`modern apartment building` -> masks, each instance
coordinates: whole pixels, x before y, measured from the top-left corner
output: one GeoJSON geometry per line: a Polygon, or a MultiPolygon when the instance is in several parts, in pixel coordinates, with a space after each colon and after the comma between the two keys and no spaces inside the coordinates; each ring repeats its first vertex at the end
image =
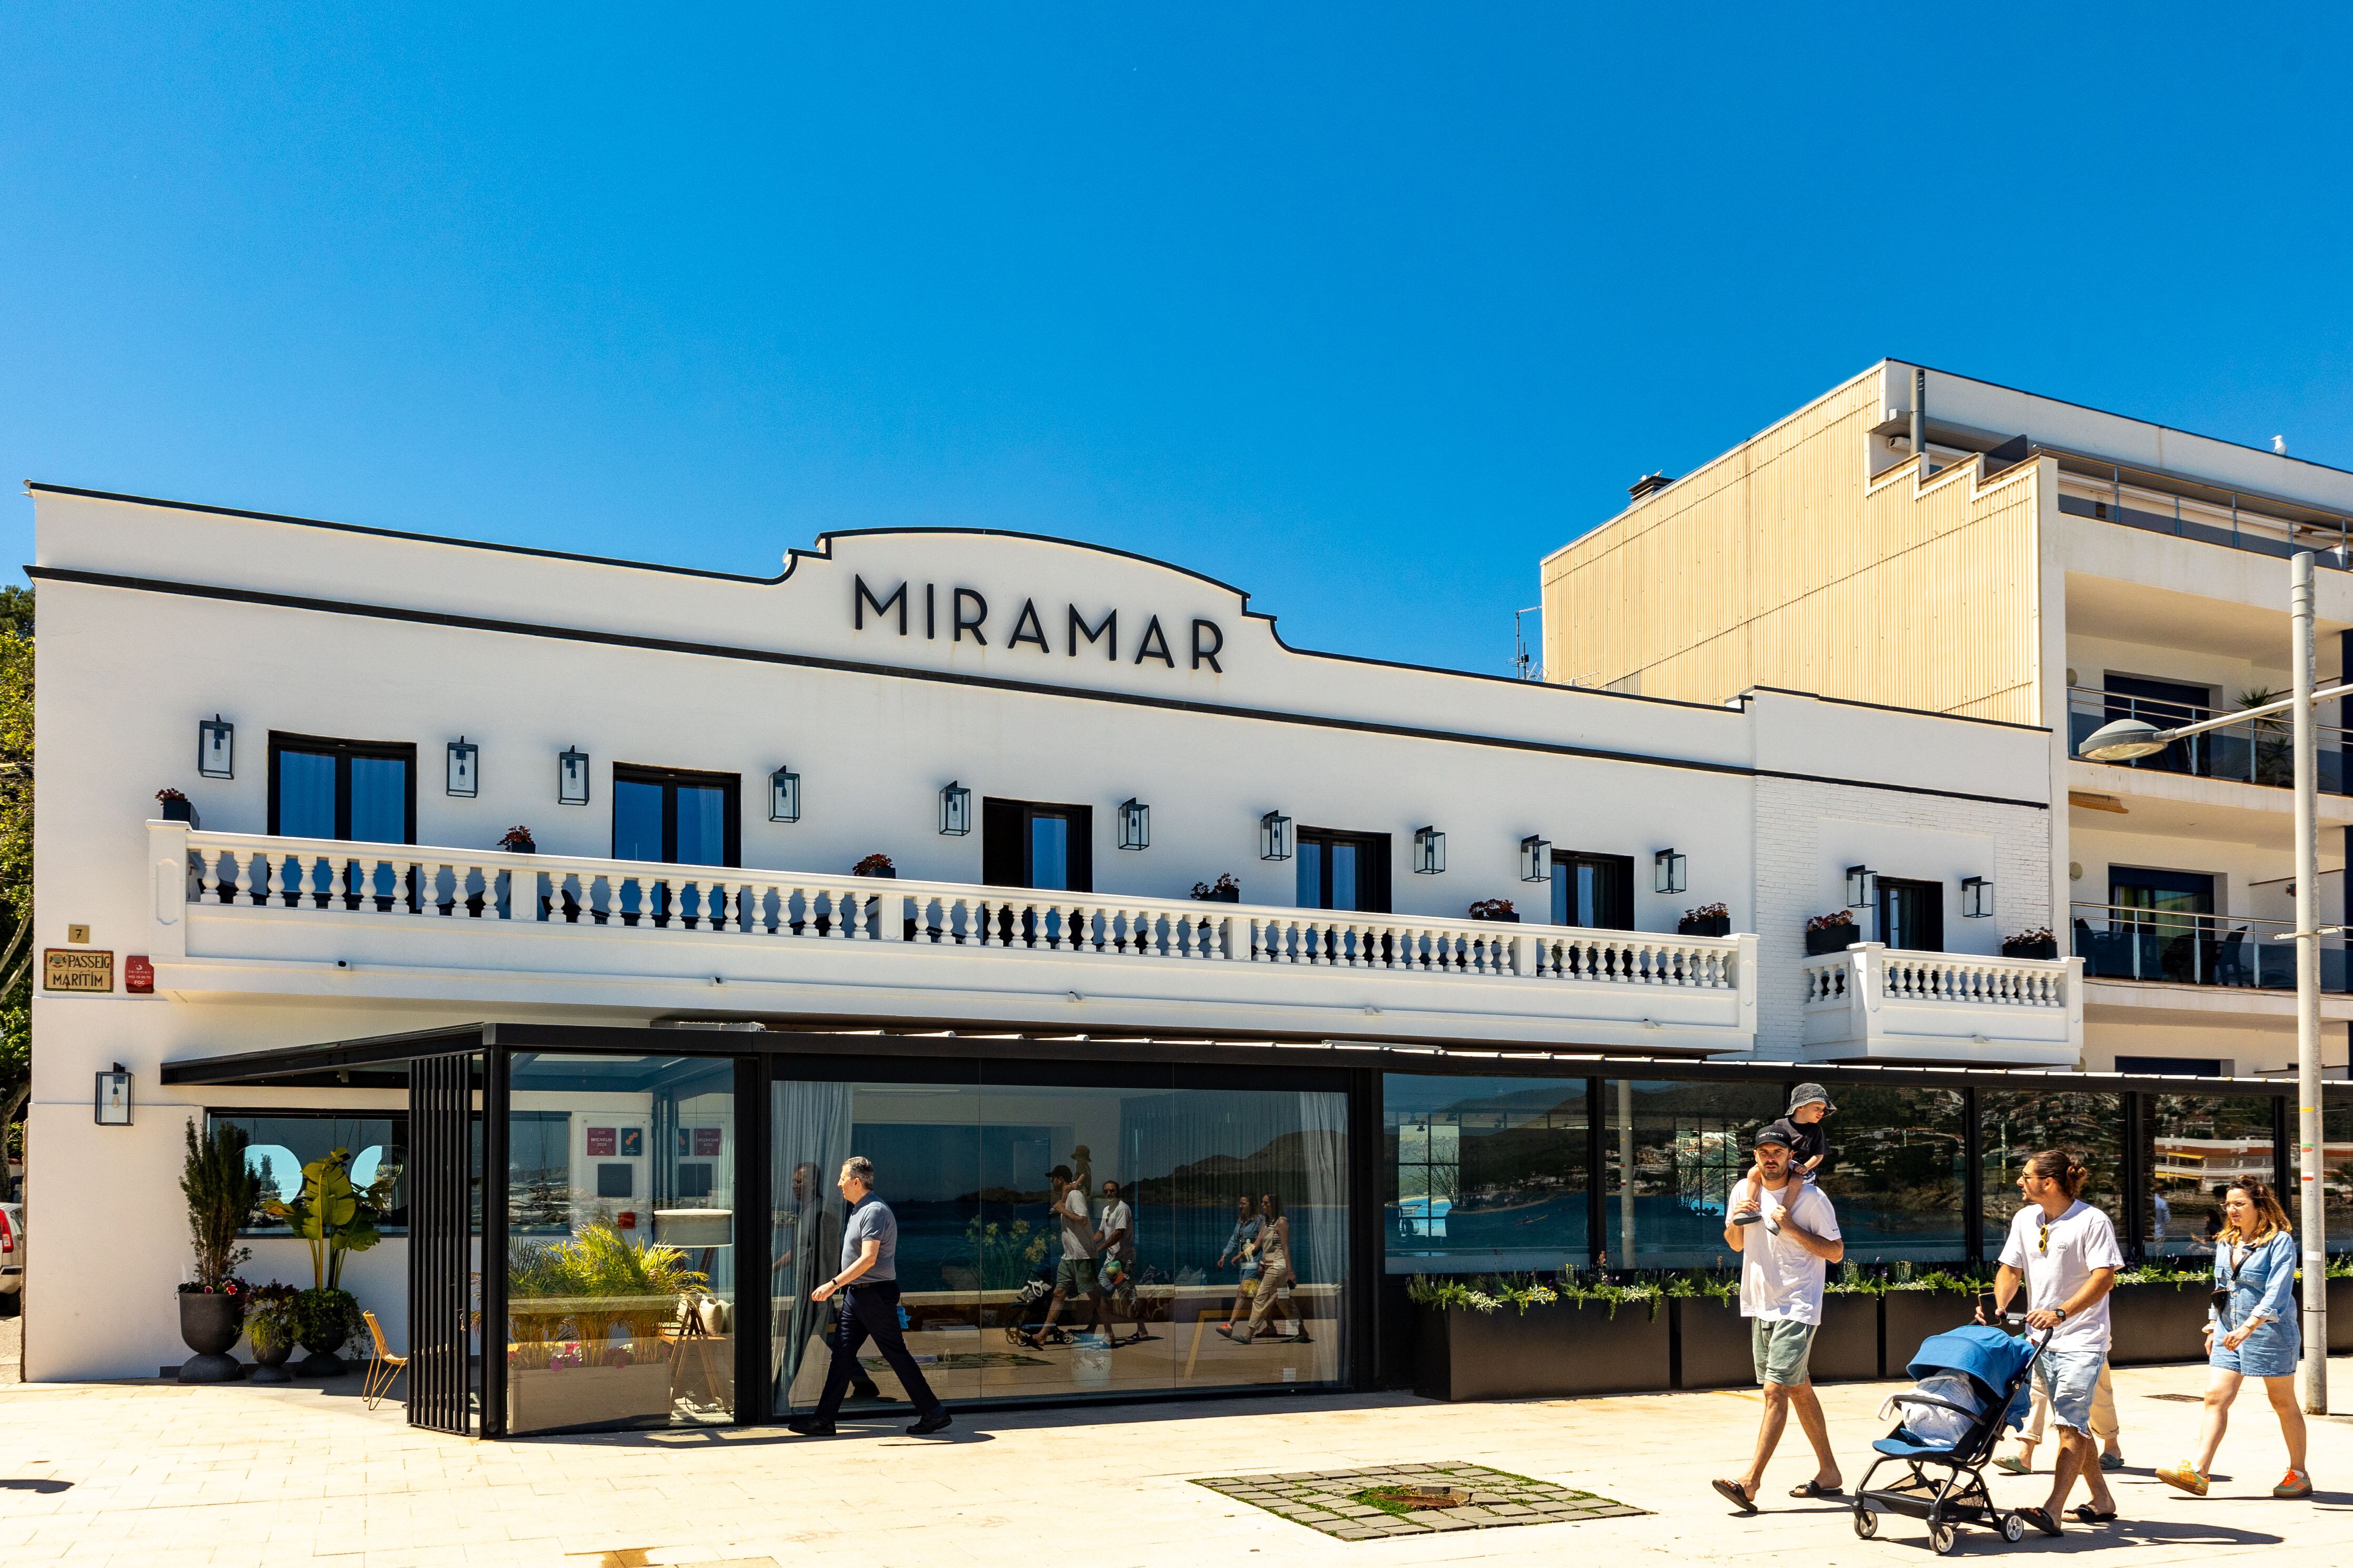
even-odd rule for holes
{"type": "MultiPolygon", "coordinates": [[[[2292,770],[2284,721],[2222,729],[2134,764],[2094,763],[2073,754],[2084,736],[2119,716],[2174,724],[2244,708],[2289,688],[2288,557],[2316,553],[2323,681],[2353,666],[2352,472],[1893,360],[1876,364],[1688,474],[1638,480],[1626,509],[1543,562],[1546,674],[1551,680],[1687,701],[1725,701],[1767,688],[2042,728],[2047,739],[2051,885],[2032,921],[2085,963],[2085,1068],[2271,1075],[2293,1070],[2292,886],[2292,770]]],[[[2348,745],[2332,704],[2321,736],[2322,913],[2331,925],[2346,919],[2348,745]]],[[[1905,868],[1885,864],[1858,881],[1868,934],[1894,948],[1936,947],[1936,922],[1905,901],[1905,868]]],[[[2342,940],[2326,949],[2324,1016],[2330,1077],[2343,1076],[2353,1007],[2342,940]]]]}

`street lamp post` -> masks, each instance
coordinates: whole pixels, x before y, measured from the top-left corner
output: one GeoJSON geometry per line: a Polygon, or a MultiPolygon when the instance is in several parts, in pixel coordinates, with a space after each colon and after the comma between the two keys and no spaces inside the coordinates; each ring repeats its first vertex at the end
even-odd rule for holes
{"type": "Polygon", "coordinates": [[[2092,761],[2126,761],[2153,753],[2187,736],[2289,710],[2293,715],[2295,875],[2298,1062],[2298,1179],[2304,1281],[2300,1396],[2307,1413],[2327,1414],[2327,1310],[2320,1016],[2320,938],[2340,929],[2318,926],[2317,764],[2314,710],[2317,703],[2353,693],[2353,682],[2316,691],[2314,555],[2301,551],[2291,562],[2291,618],[2294,660],[2291,697],[2222,717],[2166,730],[2129,718],[2111,722],[2086,738],[2077,754],[2092,761]]]}

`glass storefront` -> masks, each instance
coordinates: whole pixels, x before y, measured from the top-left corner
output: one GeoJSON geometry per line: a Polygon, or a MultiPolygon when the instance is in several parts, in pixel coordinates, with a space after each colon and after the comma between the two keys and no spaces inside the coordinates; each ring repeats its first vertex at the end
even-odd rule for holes
{"type": "Polygon", "coordinates": [[[1983,1243],[1988,1260],[1999,1255],[2014,1216],[2025,1203],[2017,1184],[2026,1160],[2037,1152],[2053,1148],[2074,1154],[2088,1172],[2080,1197],[2107,1213],[2120,1237],[2126,1236],[2123,1096],[2111,1092],[1988,1089],[1979,1095],[1983,1243]]]}
{"type": "Polygon", "coordinates": [[[1584,1268],[1589,1261],[1589,1113],[1586,1079],[1474,1079],[1388,1075],[1384,1078],[1385,1268],[1388,1273],[1527,1272],[1584,1268]]]}
{"type": "Polygon", "coordinates": [[[1820,1187],[1835,1204],[1848,1258],[1867,1265],[1882,1261],[1958,1262],[1966,1258],[1967,1143],[1964,1094],[1957,1089],[1915,1089],[1840,1085],[1831,1090],[1837,1108],[1827,1127],[1830,1153],[1820,1176],[1820,1187]]]}
{"type": "Polygon", "coordinates": [[[1715,1083],[1613,1079],[1605,1082],[1606,1134],[1605,1138],[1607,1256],[1611,1267],[1621,1268],[1712,1268],[1732,1260],[1722,1237],[1731,1186],[1752,1166],[1754,1133],[1783,1113],[1785,1090],[1777,1083],[1715,1083]]]}
{"type": "Polygon", "coordinates": [[[733,1419],[734,1174],[737,1152],[733,1063],[726,1058],[518,1054],[512,1058],[506,1189],[508,1319],[507,1431],[516,1434],[595,1425],[667,1425],[733,1419]]]}
{"type": "Polygon", "coordinates": [[[2251,1177],[2271,1184],[2275,1178],[2275,1141],[2271,1098],[2152,1093],[2142,1098],[2141,1169],[2147,1173],[2147,1197],[2144,1214],[2144,1251],[2150,1256],[2212,1256],[2214,1237],[2221,1229],[2223,1195],[2231,1180],[2251,1177]]]}
{"type": "MultiPolygon", "coordinates": [[[[1207,1087],[1217,1075],[1188,1068],[944,1063],[901,1079],[793,1079],[774,1084],[773,1406],[777,1415],[808,1411],[823,1389],[831,1313],[808,1290],[839,1268],[844,1209],[834,1179],[847,1156],[863,1154],[876,1165],[876,1190],[898,1220],[897,1272],[909,1345],[936,1394],[952,1406],[987,1400],[1112,1396],[1266,1385],[1331,1384],[1345,1377],[1348,1266],[1346,1100],[1339,1086],[1282,1089],[1207,1087]],[[1091,1246],[1119,1204],[1132,1219],[1117,1285],[1053,1296],[1066,1244],[1051,1204],[1072,1187],[1085,1194],[1091,1246]],[[1286,1223],[1292,1279],[1277,1287],[1250,1342],[1238,1230],[1242,1200],[1286,1223]]],[[[891,1370],[871,1348],[861,1363],[888,1407],[907,1407],[891,1370]]]]}
{"type": "MultiPolygon", "coordinates": [[[[2322,1172],[2327,1251],[2333,1255],[2353,1251],[2353,1099],[2330,1091],[2324,1101],[2322,1172]]],[[[2287,1103],[2287,1160],[2289,1178],[2279,1196],[2293,1223],[2301,1227],[2300,1192],[2301,1152],[2295,1100],[2287,1103]]]]}

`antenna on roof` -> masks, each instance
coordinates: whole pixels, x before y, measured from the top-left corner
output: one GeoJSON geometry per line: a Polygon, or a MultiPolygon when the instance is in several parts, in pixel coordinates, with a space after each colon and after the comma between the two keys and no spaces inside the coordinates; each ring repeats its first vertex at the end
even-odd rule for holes
{"type": "Polygon", "coordinates": [[[1542,680],[1541,662],[1535,656],[1525,637],[1523,624],[1525,616],[1542,614],[1542,608],[1540,605],[1514,611],[1514,629],[1515,649],[1513,663],[1515,678],[1524,680],[1542,680]]]}

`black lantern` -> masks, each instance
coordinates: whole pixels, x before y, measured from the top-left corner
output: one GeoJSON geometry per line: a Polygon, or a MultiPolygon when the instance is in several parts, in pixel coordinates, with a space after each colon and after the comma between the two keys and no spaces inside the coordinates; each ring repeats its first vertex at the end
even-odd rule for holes
{"type": "Polygon", "coordinates": [[[234,725],[216,713],[213,720],[199,721],[198,769],[200,776],[225,779],[233,778],[234,725]]]}
{"type": "Polygon", "coordinates": [[[448,744],[447,754],[446,794],[452,797],[474,798],[478,793],[479,745],[468,742],[462,735],[459,739],[448,744]]]}
{"type": "Polygon", "coordinates": [[[586,805],[589,800],[589,756],[576,748],[569,748],[560,754],[559,804],[573,805],[586,805]]]}
{"type": "Polygon", "coordinates": [[[1849,908],[1869,908],[1875,900],[1876,873],[1866,866],[1857,865],[1845,868],[1846,902],[1849,908]]]}
{"type": "Polygon", "coordinates": [[[95,1074],[94,1122],[101,1126],[130,1126],[132,1120],[132,1075],[117,1061],[111,1071],[101,1070],[95,1074]]]}
{"type": "Polygon", "coordinates": [[[1654,891],[1661,894],[1681,894],[1687,890],[1687,856],[1669,847],[1654,853],[1654,891]]]}
{"type": "Polygon", "coordinates": [[[1519,842],[1519,877],[1525,882],[1541,883],[1549,880],[1551,875],[1552,844],[1539,836],[1528,836],[1519,842]]]}
{"type": "Polygon", "coordinates": [[[1965,918],[1987,918],[1994,914],[1994,885],[1990,879],[1979,877],[1963,879],[1961,885],[1961,898],[1962,912],[1965,918]]]}
{"type": "Polygon", "coordinates": [[[1279,811],[1270,811],[1262,816],[1261,822],[1261,857],[1262,860],[1276,861],[1293,858],[1295,846],[1293,820],[1279,811]]]}
{"type": "Polygon", "coordinates": [[[971,790],[952,780],[940,793],[939,832],[944,836],[965,836],[971,830],[971,790]]]}
{"type": "Polygon", "coordinates": [[[769,821],[782,823],[797,823],[801,816],[801,780],[798,774],[788,767],[780,765],[770,776],[769,821]]]}
{"type": "Polygon", "coordinates": [[[1142,850],[1148,847],[1150,840],[1150,806],[1132,797],[1121,805],[1119,811],[1119,830],[1118,847],[1129,850],[1142,850]]]}
{"type": "Polygon", "coordinates": [[[1418,874],[1441,874],[1445,868],[1445,835],[1432,826],[1425,826],[1415,833],[1413,870],[1418,874]]]}

